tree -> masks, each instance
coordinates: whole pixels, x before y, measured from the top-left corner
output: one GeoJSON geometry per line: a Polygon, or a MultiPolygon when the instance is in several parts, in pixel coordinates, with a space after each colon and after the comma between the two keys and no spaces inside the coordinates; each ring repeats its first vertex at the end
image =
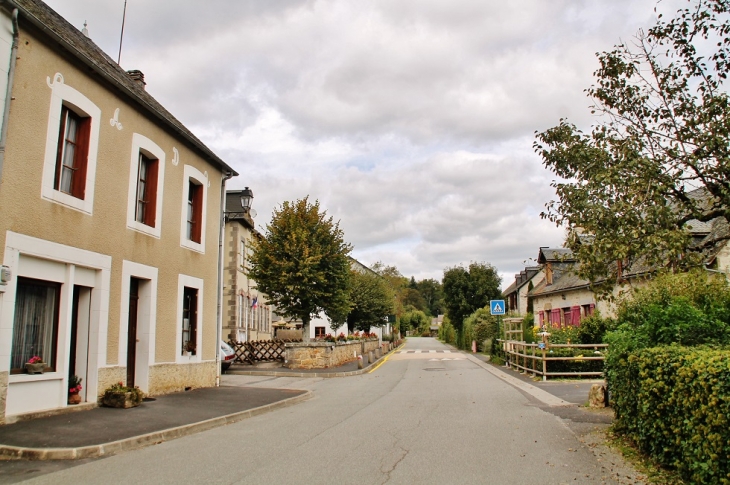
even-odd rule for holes
{"type": "Polygon", "coordinates": [[[443,284],[444,304],[447,314],[457,331],[461,332],[464,320],[475,311],[488,305],[490,300],[500,298],[501,294],[500,288],[501,280],[495,267],[488,263],[480,263],[472,262],[467,269],[462,266],[451,267],[444,271],[443,284]]]}
{"type": "Polygon", "coordinates": [[[368,271],[362,272],[355,270],[351,270],[351,283],[350,300],[351,308],[347,318],[348,329],[351,333],[356,329],[362,331],[369,332],[372,326],[381,326],[387,323],[387,317],[394,311],[394,294],[387,281],[376,273],[368,271]]]}
{"type": "Polygon", "coordinates": [[[400,319],[401,331],[406,331],[410,329],[414,330],[419,334],[420,334],[429,329],[431,320],[425,313],[412,307],[409,307],[406,312],[402,315],[400,319]]]}
{"type": "Polygon", "coordinates": [[[421,311],[426,312],[428,308],[426,301],[418,290],[409,286],[409,287],[402,290],[400,299],[401,303],[405,306],[409,305],[421,311]]]}
{"type": "Polygon", "coordinates": [[[404,313],[403,294],[409,283],[408,279],[401,274],[395,266],[388,266],[379,261],[370,266],[372,270],[377,273],[386,280],[393,291],[395,295],[395,313],[396,317],[400,317],[404,313]]]}
{"type": "Polygon", "coordinates": [[[441,283],[434,279],[425,279],[417,282],[417,288],[426,302],[427,307],[430,314],[435,317],[444,313],[443,300],[443,292],[441,283]]]}
{"type": "Polygon", "coordinates": [[[600,67],[594,74],[597,82],[586,91],[594,102],[593,111],[603,117],[588,135],[563,119],[558,126],[536,135],[535,150],[542,156],[544,165],[559,177],[552,183],[558,199],[548,203],[542,217],[570,229],[568,245],[581,263],[579,274],[593,281],[603,279],[610,286],[638,263],[645,267],[695,265],[700,256],[686,253],[690,243],[689,229],[694,219],[701,221],[719,220],[727,223],[730,210],[730,108],[725,84],[730,66],[730,18],[728,0],[689,0],[689,6],[667,22],[660,16],[656,24],[645,33],[640,31],[631,45],[619,43],[612,51],[599,54],[600,67]]]}
{"type": "Polygon", "coordinates": [[[304,339],[308,339],[308,328],[311,318],[323,312],[333,321],[344,322],[349,310],[350,262],[348,256],[352,247],[344,241],[342,231],[332,217],[326,218],[326,211],[320,212],[319,201],[310,204],[307,197],[293,202],[284,202],[280,208],[274,210],[271,223],[267,225],[267,234],[259,240],[254,240],[252,246],[251,266],[247,275],[255,281],[258,289],[265,294],[281,315],[302,320],[304,339]]]}

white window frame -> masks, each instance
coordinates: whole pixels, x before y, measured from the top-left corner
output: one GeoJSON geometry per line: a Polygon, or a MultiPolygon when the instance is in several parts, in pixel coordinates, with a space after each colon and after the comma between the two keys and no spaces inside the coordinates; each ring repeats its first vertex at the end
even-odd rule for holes
{"type": "Polygon", "coordinates": [[[128,228],[141,232],[159,239],[161,235],[163,194],[165,166],[165,151],[148,138],[138,133],[133,133],[131,154],[130,161],[130,172],[128,194],[127,223],[128,228]],[[158,160],[158,169],[156,195],[155,227],[149,226],[136,220],[137,185],[139,173],[139,157],[141,153],[149,158],[158,160]]]}
{"type": "Polygon", "coordinates": [[[176,363],[181,364],[186,363],[201,362],[203,353],[202,344],[203,329],[204,327],[203,288],[204,280],[189,275],[179,274],[178,279],[177,318],[175,323],[176,333],[175,349],[176,363]],[[195,355],[181,355],[182,341],[182,330],[183,308],[184,300],[183,296],[185,287],[197,289],[197,296],[196,341],[196,350],[195,355]]]}
{"type": "Polygon", "coordinates": [[[204,174],[194,167],[189,165],[184,165],[184,172],[181,211],[180,236],[180,245],[188,249],[205,254],[205,248],[207,213],[208,183],[208,179],[204,174]],[[201,240],[199,244],[187,238],[187,217],[188,205],[189,187],[191,181],[195,181],[195,183],[202,186],[203,191],[201,209],[201,240]]]}
{"type": "Polygon", "coordinates": [[[47,77],[47,84],[52,89],[48,120],[42,179],[41,198],[55,202],[90,215],[93,213],[94,194],[101,115],[101,110],[91,100],[75,89],[65,84],[63,77],[60,73],[55,73],[53,81],[47,77]],[[71,195],[54,189],[54,185],[61,118],[61,112],[64,105],[76,113],[90,118],[90,126],[84,200],[79,199],[71,195]]]}

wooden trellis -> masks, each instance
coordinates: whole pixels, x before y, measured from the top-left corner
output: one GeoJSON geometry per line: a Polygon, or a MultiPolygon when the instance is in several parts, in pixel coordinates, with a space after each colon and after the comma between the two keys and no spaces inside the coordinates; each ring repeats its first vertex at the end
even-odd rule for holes
{"type": "Polygon", "coordinates": [[[234,363],[249,364],[253,365],[257,362],[274,361],[284,361],[284,344],[288,342],[295,342],[298,340],[268,340],[241,342],[230,340],[229,345],[234,349],[236,356],[234,363]]]}

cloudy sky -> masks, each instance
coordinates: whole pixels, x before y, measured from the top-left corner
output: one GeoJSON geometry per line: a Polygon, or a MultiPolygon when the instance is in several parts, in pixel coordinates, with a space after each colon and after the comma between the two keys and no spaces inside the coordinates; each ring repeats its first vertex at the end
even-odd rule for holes
{"type": "MultiPolygon", "coordinates": [[[[656,0],[247,0],[128,0],[121,67],[144,71],[148,91],[241,175],[230,182],[228,189],[253,188],[257,223],[263,230],[276,205],[307,196],[318,201],[341,225],[357,259],[369,265],[379,260],[398,267],[405,276],[441,279],[445,268],[474,261],[493,263],[504,277],[504,288],[541,246],[559,246],[565,232],[538,217],[546,202],[555,196],[549,185],[552,178],[533,151],[534,132],[556,125],[562,117],[587,128],[593,122],[584,90],[591,85],[598,51],[610,50],[619,41],[630,41],[638,29],[654,24],[656,0]]],[[[116,60],[124,0],[45,0],[49,5],[80,29],[86,20],[91,39],[116,60]]],[[[662,10],[676,11],[674,0],[659,4],[662,10]]]]}

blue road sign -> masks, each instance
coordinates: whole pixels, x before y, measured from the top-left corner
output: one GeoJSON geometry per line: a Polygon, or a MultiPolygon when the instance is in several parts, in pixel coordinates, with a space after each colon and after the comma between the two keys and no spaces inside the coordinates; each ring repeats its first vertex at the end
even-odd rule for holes
{"type": "Polygon", "coordinates": [[[503,300],[491,300],[490,303],[490,311],[491,315],[505,315],[505,301],[503,300]]]}

